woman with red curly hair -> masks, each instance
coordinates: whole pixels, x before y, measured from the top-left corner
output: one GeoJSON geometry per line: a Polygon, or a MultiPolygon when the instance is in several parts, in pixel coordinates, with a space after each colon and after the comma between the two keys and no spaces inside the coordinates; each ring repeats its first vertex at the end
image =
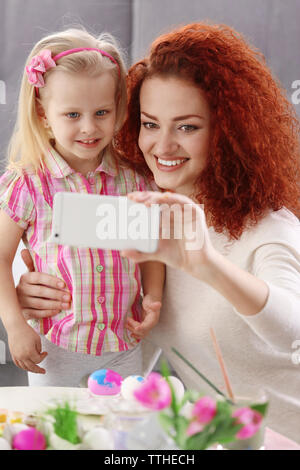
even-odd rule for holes
{"type": "MultiPolygon", "coordinates": [[[[125,163],[152,179],[162,191],[134,194],[130,196],[134,201],[162,204],[163,215],[174,208],[182,217],[171,217],[172,229],[181,229],[182,237],[165,238],[162,231],[158,251],[151,255],[132,252],[122,253],[137,262],[155,259],[168,264],[161,321],[149,336],[162,349],[176,371],[187,387],[206,390],[198,378],[171,350],[174,346],[203,373],[221,387],[222,383],[209,332],[213,326],[220,344],[234,389],[240,384],[253,385],[267,389],[270,401],[268,426],[300,442],[300,376],[293,348],[300,336],[300,254],[299,191],[300,158],[299,123],[292,107],[266,65],[263,56],[246,42],[243,37],[227,26],[198,23],[188,25],[161,36],[152,43],[150,55],[130,68],[128,78],[129,103],[127,120],[117,140],[125,163]]],[[[23,306],[32,308],[34,292],[29,273],[20,280],[19,297],[23,306]]],[[[139,324],[130,320],[128,327],[134,335],[139,336],[139,324]]],[[[39,278],[41,284],[53,285],[52,281],[39,278]]]]}

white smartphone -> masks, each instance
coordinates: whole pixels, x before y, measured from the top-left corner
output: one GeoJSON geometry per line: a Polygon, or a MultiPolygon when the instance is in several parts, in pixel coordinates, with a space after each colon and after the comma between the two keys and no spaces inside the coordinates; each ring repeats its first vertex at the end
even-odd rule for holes
{"type": "Polygon", "coordinates": [[[52,222],[52,231],[49,241],[62,245],[116,250],[131,249],[149,253],[157,251],[160,215],[159,204],[148,207],[141,203],[136,203],[130,200],[125,196],[108,196],[63,192],[55,193],[54,200],[52,222]]]}

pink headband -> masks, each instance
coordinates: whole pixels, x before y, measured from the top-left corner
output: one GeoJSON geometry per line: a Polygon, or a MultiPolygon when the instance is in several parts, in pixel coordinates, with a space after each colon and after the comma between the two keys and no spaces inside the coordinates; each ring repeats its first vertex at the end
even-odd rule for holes
{"type": "Polygon", "coordinates": [[[50,50],[46,49],[42,51],[37,55],[32,58],[28,66],[26,66],[26,71],[28,78],[29,83],[35,86],[36,95],[38,96],[38,87],[44,87],[45,83],[44,82],[43,74],[49,69],[56,66],[56,61],[65,56],[78,52],[85,51],[83,50],[91,51],[95,51],[99,52],[103,56],[108,57],[111,61],[117,65],[119,77],[120,77],[120,68],[118,63],[111,55],[104,51],[100,49],[94,48],[76,48],[61,52],[52,58],[50,50]]]}

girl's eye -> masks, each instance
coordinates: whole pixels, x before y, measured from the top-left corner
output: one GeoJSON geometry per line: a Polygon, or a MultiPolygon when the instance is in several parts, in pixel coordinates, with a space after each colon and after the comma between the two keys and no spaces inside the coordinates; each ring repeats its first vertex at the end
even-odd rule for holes
{"type": "Polygon", "coordinates": [[[99,116],[103,116],[107,114],[109,112],[106,110],[100,110],[96,112],[96,115],[99,116]]]}
{"type": "Polygon", "coordinates": [[[180,129],[184,131],[185,132],[190,132],[195,130],[199,128],[198,127],[193,125],[184,125],[180,126],[180,129]]]}
{"type": "Polygon", "coordinates": [[[68,117],[72,119],[76,118],[80,115],[79,114],[78,112],[69,112],[71,113],[67,113],[67,117],[68,117]]]}
{"type": "Polygon", "coordinates": [[[141,124],[144,128],[149,129],[153,129],[157,127],[157,125],[155,123],[151,122],[141,122],[141,124]]]}

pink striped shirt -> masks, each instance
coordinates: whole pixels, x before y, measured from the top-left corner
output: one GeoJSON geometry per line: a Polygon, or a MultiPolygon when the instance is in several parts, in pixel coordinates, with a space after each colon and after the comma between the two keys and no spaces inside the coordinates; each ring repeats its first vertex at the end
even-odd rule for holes
{"type": "Polygon", "coordinates": [[[55,275],[65,282],[72,296],[72,304],[70,310],[61,312],[53,317],[40,320],[30,320],[31,326],[56,345],[74,352],[100,355],[105,352],[125,351],[135,346],[137,341],[131,338],[124,325],[127,316],[139,321],[141,313],[141,277],[138,265],[127,259],[121,258],[118,251],[70,247],[47,242],[51,232],[53,198],[55,193],[64,191],[119,196],[134,191],[153,189],[142,177],[130,169],[117,167],[113,158],[107,151],[98,169],[84,176],[72,169],[58,153],[52,149],[45,157],[45,171],[36,173],[24,170],[23,175],[9,169],[0,179],[0,207],[24,230],[23,239],[24,243],[31,253],[37,271],[55,275]]]}

